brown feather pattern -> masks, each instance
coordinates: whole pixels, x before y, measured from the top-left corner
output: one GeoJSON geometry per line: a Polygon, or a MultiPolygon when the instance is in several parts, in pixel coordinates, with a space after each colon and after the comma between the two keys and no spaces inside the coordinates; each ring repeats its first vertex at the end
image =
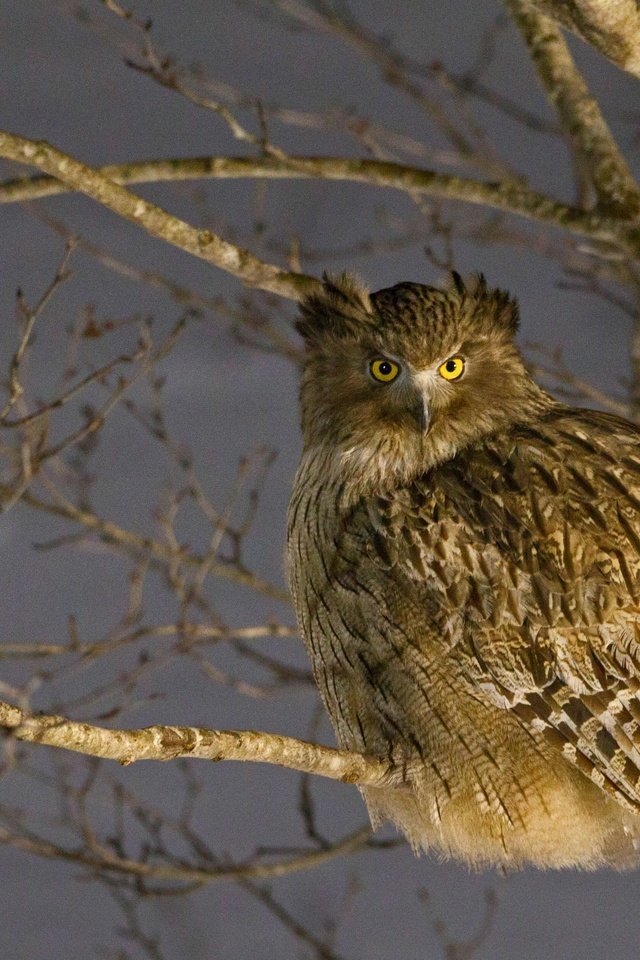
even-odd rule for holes
{"type": "Polygon", "coordinates": [[[337,278],[303,307],[300,328],[308,346],[301,395],[305,446],[288,513],[290,579],[300,624],[323,698],[342,746],[393,758],[402,773],[396,786],[364,791],[373,819],[392,818],[415,844],[477,864],[561,866],[629,866],[636,863],[640,817],[640,432],[631,424],[607,414],[568,407],[553,400],[529,379],[513,341],[518,311],[507,295],[478,280],[444,290],[408,283],[370,295],[352,278],[337,278]],[[397,385],[372,384],[367,365],[373,356],[391,357],[403,369],[397,385]],[[452,354],[464,357],[465,371],[458,384],[440,381],[437,367],[452,354]],[[421,431],[412,415],[417,399],[429,406],[429,429],[421,431]]]}

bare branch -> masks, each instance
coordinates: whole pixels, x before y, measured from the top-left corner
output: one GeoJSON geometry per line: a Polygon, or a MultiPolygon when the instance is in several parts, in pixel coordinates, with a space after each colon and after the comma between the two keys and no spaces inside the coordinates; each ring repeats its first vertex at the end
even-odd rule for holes
{"type": "MultiPolygon", "coordinates": [[[[104,176],[115,188],[116,182],[155,182],[172,180],[261,178],[266,179],[316,179],[357,182],[373,186],[455,200],[492,208],[568,230],[577,234],[623,247],[635,256],[640,256],[640,235],[636,229],[613,218],[581,210],[513,182],[486,182],[380,160],[290,156],[284,160],[268,157],[208,157],[151,161],[106,167],[91,172],[99,177],[104,176]]],[[[39,177],[8,181],[0,187],[0,203],[33,199],[83,188],[67,179],[63,185],[53,177],[39,177]]],[[[311,288],[303,274],[282,274],[300,278],[295,291],[285,295],[280,288],[274,292],[297,299],[311,288]]],[[[175,240],[175,244],[208,260],[203,254],[175,240]]],[[[180,221],[175,221],[189,232],[202,233],[180,221]]],[[[267,283],[256,283],[262,289],[273,289],[267,283]]],[[[165,212],[148,205],[173,221],[165,212]]],[[[3,149],[0,133],[0,155],[3,149]]],[[[135,196],[125,191],[127,198],[135,196]]]]}
{"type": "MultiPolygon", "coordinates": [[[[626,403],[595,387],[583,379],[576,376],[562,361],[561,357],[552,353],[549,365],[532,362],[527,363],[527,369],[532,376],[552,380],[554,393],[562,396],[569,402],[584,402],[597,404],[606,410],[618,416],[633,418],[630,404],[626,403]]],[[[536,348],[544,353],[539,344],[536,348]]]]}
{"type": "Polygon", "coordinates": [[[67,265],[75,244],[74,239],[68,238],[64,254],[53,279],[40,298],[36,306],[30,309],[20,291],[18,295],[18,305],[22,322],[22,329],[19,344],[10,362],[8,390],[9,396],[6,402],[0,410],[0,421],[5,427],[7,417],[18,401],[24,395],[24,390],[20,381],[20,368],[30,344],[35,324],[38,318],[49,302],[56,291],[71,275],[67,269],[67,265]]]}
{"type": "MultiPolygon", "coordinates": [[[[493,930],[498,904],[498,900],[495,890],[491,888],[485,891],[485,911],[479,927],[476,933],[466,940],[454,940],[450,935],[445,922],[439,916],[434,916],[432,920],[432,927],[441,947],[444,960],[472,960],[485,944],[493,930]]],[[[421,901],[430,909],[431,905],[428,891],[424,889],[419,891],[418,895],[421,901]]]]}
{"type": "Polygon", "coordinates": [[[350,46],[377,67],[387,83],[398,89],[416,104],[442,133],[460,157],[468,159],[472,156],[476,166],[482,166],[490,176],[505,176],[507,171],[496,155],[493,146],[478,136],[479,131],[467,117],[463,123],[460,117],[452,117],[450,105],[444,106],[413,76],[406,58],[391,47],[387,39],[378,37],[352,16],[345,6],[339,6],[319,0],[313,3],[307,3],[302,0],[273,0],[274,5],[294,21],[308,28],[331,33],[350,46]],[[469,137],[469,133],[475,134],[479,144],[469,137]]]}
{"type": "Polygon", "coordinates": [[[285,270],[260,260],[248,251],[232,244],[208,230],[201,230],[171,215],[161,208],[128,191],[99,171],[84,164],[43,141],[34,141],[0,130],[0,157],[31,165],[61,180],[121,216],[145,229],[149,234],[165,241],[236,276],[248,286],[257,287],[296,300],[314,288],[317,282],[314,278],[285,270]]]}
{"type": "MultiPolygon", "coordinates": [[[[214,644],[224,641],[239,641],[278,637],[289,638],[298,636],[298,628],[274,623],[247,627],[225,628],[205,624],[181,622],[151,626],[140,626],[126,634],[113,639],[84,643],[75,642],[53,643],[3,643],[0,647],[0,659],[23,657],[36,659],[73,653],[83,657],[98,657],[121,647],[135,643],[143,639],[159,639],[182,637],[190,648],[198,646],[214,644]]],[[[294,669],[280,665],[283,671],[294,669]]],[[[274,662],[270,660],[270,666],[274,666],[274,662]]],[[[297,675],[302,680],[301,672],[297,675]]],[[[246,648],[242,648],[243,654],[246,648]]]]}
{"type": "MultiPolygon", "coordinates": [[[[23,496],[23,502],[34,508],[71,520],[98,534],[103,540],[121,547],[135,555],[147,557],[164,563],[177,560],[191,567],[200,567],[203,561],[202,557],[179,547],[174,548],[153,538],[136,534],[121,527],[111,521],[102,519],[90,511],[76,506],[56,491],[56,502],[45,501],[28,492],[23,496]]],[[[238,566],[220,562],[210,566],[210,574],[243,584],[257,591],[286,602],[289,598],[287,593],[252,573],[238,566]]]]}
{"type": "Polygon", "coordinates": [[[142,760],[166,761],[186,757],[215,761],[228,760],[263,762],[362,786],[380,786],[392,782],[396,775],[392,764],[378,758],[327,747],[285,736],[255,731],[226,731],[192,727],[158,726],[127,730],[111,730],[57,716],[33,715],[0,700],[0,726],[7,728],[19,740],[61,748],[91,756],[114,760],[126,765],[142,760]]]}
{"type": "Polygon", "coordinates": [[[326,941],[316,936],[287,910],[281,904],[266,887],[242,882],[241,886],[249,892],[267,907],[267,908],[294,937],[312,949],[318,960],[343,960],[342,955],[337,954],[326,941]]]}
{"type": "Polygon", "coordinates": [[[371,835],[371,828],[366,826],[333,843],[325,849],[313,850],[270,863],[247,863],[206,866],[175,865],[170,863],[147,863],[115,854],[102,845],[89,850],[69,849],[60,844],[50,842],[21,827],[20,833],[0,827],[0,844],[14,847],[43,858],[67,861],[99,871],[164,883],[189,883],[197,886],[222,881],[249,879],[274,879],[292,873],[315,868],[340,856],[356,852],[366,847],[371,835]]]}
{"type": "Polygon", "coordinates": [[[587,168],[598,198],[598,207],[605,214],[629,220],[636,219],[640,212],[640,192],[631,172],[614,139],[596,101],[590,95],[584,79],[577,68],[560,30],[553,20],[538,11],[530,0],[504,0],[526,42],[541,82],[549,99],[557,109],[563,126],[570,138],[577,156],[587,168]]]}

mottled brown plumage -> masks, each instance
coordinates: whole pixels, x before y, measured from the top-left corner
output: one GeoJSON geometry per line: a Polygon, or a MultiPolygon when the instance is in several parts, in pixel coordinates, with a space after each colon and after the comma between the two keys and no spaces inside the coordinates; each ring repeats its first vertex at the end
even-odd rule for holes
{"type": "Polygon", "coordinates": [[[373,820],[392,819],[415,845],[478,864],[631,867],[640,854],[640,432],[621,418],[559,404],[530,380],[514,342],[518,308],[502,291],[488,291],[482,279],[465,286],[456,275],[450,290],[405,283],[370,295],[349,276],[326,281],[323,291],[303,302],[298,327],[307,344],[301,394],[304,449],[289,510],[290,581],[300,624],[323,698],[342,747],[392,757],[399,769],[398,784],[363,791],[373,820]]]}

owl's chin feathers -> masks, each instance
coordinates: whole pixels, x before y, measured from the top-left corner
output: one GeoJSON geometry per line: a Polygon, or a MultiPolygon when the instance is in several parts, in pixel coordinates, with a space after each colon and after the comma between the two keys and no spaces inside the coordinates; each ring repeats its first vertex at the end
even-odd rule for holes
{"type": "MultiPolygon", "coordinates": [[[[495,422],[479,413],[475,420],[469,419],[462,429],[459,421],[448,421],[446,414],[435,415],[428,430],[421,431],[407,422],[350,430],[343,434],[338,430],[333,431],[333,439],[329,443],[327,430],[318,431],[317,437],[310,431],[305,446],[306,453],[322,462],[322,474],[326,482],[343,487],[346,499],[355,500],[362,496],[388,492],[411,483],[503,428],[502,420],[495,422]]],[[[547,406],[555,402],[541,395],[540,405],[547,406]]]]}
{"type": "MultiPolygon", "coordinates": [[[[382,437],[369,443],[355,444],[340,451],[336,463],[338,476],[356,497],[376,491],[385,491],[404,485],[430,468],[429,459],[424,456],[421,438],[416,436],[412,445],[403,444],[397,437],[389,438],[382,437]]],[[[456,452],[450,449],[449,456],[453,456],[456,452]]]]}

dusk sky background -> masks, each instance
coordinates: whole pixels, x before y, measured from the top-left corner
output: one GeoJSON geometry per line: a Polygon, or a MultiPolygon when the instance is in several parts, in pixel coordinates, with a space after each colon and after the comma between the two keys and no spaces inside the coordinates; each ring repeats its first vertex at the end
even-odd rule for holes
{"type": "MultiPolygon", "coordinates": [[[[475,955],[480,960],[602,960],[637,960],[640,942],[640,877],[637,872],[477,874],[402,847],[362,853],[274,881],[271,890],[295,917],[319,934],[342,907],[353,875],[360,885],[338,927],[335,952],[348,960],[434,960],[443,956],[431,920],[440,916],[459,939],[474,934],[484,910],[484,891],[494,888],[500,900],[493,930],[475,955]]],[[[53,144],[92,165],[160,157],[251,154],[255,150],[234,140],[222,120],[129,68],[122,58],[135,55],[138,34],[97,2],[5,0],[0,4],[0,127],[53,144]]],[[[286,505],[300,449],[296,366],[285,358],[239,344],[224,313],[194,321],[159,371],[166,377],[165,398],[172,437],[192,450],[201,479],[215,502],[224,503],[241,458],[265,447],[279,454],[267,480],[246,552],[247,566],[282,586],[286,505]]],[[[374,290],[404,280],[438,283],[443,276],[424,254],[430,231],[408,196],[355,183],[244,180],[137,186],[133,189],[188,221],[209,227],[270,261],[282,262],[292,236],[318,256],[301,263],[306,273],[353,268],[374,290]],[[408,224],[415,224],[415,244],[382,247],[408,224]],[[365,239],[381,243],[371,255],[348,251],[365,239]]],[[[447,147],[413,103],[382,80],[379,69],[329,34],[292,30],[265,14],[270,4],[208,0],[131,2],[138,16],[154,18],[153,40],[187,67],[197,62],[208,77],[239,88],[269,104],[318,113],[344,107],[435,148],[447,147]]],[[[83,639],[98,638],[125,612],[128,564],[103,549],[34,550],[33,545],[70,531],[64,523],[19,505],[2,517],[0,529],[0,642],[63,642],[73,613],[83,639]]],[[[84,197],[64,197],[0,207],[0,369],[5,370],[16,342],[15,289],[34,302],[53,277],[65,243],[32,213],[40,209],[122,260],[242,309],[246,292],[237,280],[144,234],[84,197]]],[[[564,287],[561,267],[531,249],[460,241],[453,246],[459,272],[478,270],[519,297],[522,313],[521,342],[561,347],[568,367],[594,385],[622,396],[629,371],[630,320],[603,301],[564,287]]],[[[0,957],[15,960],[145,957],[138,944],[122,945],[119,909],[103,886],[89,880],[79,867],[0,846],[0,957]]],[[[140,912],[146,929],[159,937],[163,960],[314,956],[257,902],[232,883],[221,882],[184,897],[147,899],[140,912]]],[[[291,687],[268,699],[249,698],[194,671],[176,657],[146,675],[117,724],[175,723],[275,731],[307,738],[318,697],[310,687],[291,687]]],[[[214,850],[240,861],[257,847],[295,845],[305,838],[296,805],[297,774],[271,767],[230,764],[197,766],[205,787],[197,824],[214,850]]],[[[119,277],[79,249],[71,258],[72,278],[58,291],[43,317],[28,374],[34,397],[49,397],[61,370],[68,327],[90,301],[99,319],[153,315],[156,331],[166,332],[182,311],[163,291],[119,277]]],[[[500,3],[459,0],[351,0],[352,15],[409,57],[463,74],[476,63],[483,37],[501,15],[500,3]]],[[[154,512],[168,478],[166,453],[120,409],[106,423],[93,463],[95,509],[126,527],[154,533],[154,512]]],[[[572,173],[563,144],[481,104],[476,112],[500,154],[538,189],[573,202],[572,173]]],[[[636,172],[640,104],[638,83],[572,37],[571,47],[636,172]]],[[[513,26],[500,24],[485,82],[541,117],[553,118],[513,26]]],[[[127,650],[105,663],[69,667],[33,691],[33,707],[45,711],[78,698],[73,717],[92,720],[108,702],[82,710],[83,691],[130,669],[135,655],[127,650]]],[[[230,624],[294,621],[289,607],[215,579],[209,593],[220,615],[230,624]]],[[[320,826],[333,839],[366,823],[366,811],[355,788],[317,780],[312,785],[320,826]]],[[[274,122],[269,133],[279,148],[302,154],[363,155],[363,147],[340,130],[299,129],[274,122]]],[[[44,785],[17,770],[0,777],[0,800],[54,830],[58,811],[44,785]]],[[[140,764],[112,774],[170,813],[178,807],[181,778],[170,764],[140,764]]],[[[176,613],[160,577],[150,576],[144,597],[146,620],[162,624],[176,613]]],[[[302,643],[292,640],[262,641],[268,652],[301,669],[307,668],[302,643]]],[[[47,664],[0,662],[5,681],[18,687],[47,664]]],[[[86,346],[96,366],[125,348],[107,339],[86,346]]],[[[211,653],[221,670],[252,672],[222,646],[211,653]]],[[[480,218],[479,212],[459,204],[442,207],[461,226],[480,218]]],[[[195,543],[202,534],[195,512],[184,519],[184,538],[195,543]]],[[[294,312],[291,303],[271,301],[285,332],[294,312]]],[[[513,220],[528,236],[561,237],[513,220]]],[[[335,742],[325,720],[314,735],[325,744],[335,742]]],[[[2,177],[16,176],[20,168],[3,162],[2,177]]],[[[36,746],[26,751],[27,763],[41,763],[36,746]]],[[[124,327],[121,342],[129,349],[135,336],[124,327]]],[[[238,112],[256,130],[254,112],[238,112]]]]}

